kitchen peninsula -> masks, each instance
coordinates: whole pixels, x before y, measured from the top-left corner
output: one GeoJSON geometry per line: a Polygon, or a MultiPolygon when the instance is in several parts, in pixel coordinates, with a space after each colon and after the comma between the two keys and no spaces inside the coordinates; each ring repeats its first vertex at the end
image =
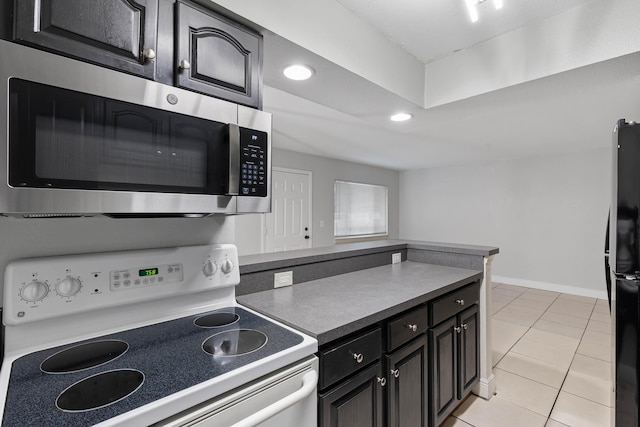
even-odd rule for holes
{"type": "Polygon", "coordinates": [[[241,283],[237,290],[239,302],[315,337],[320,345],[319,426],[341,425],[335,418],[352,416],[356,409],[343,404],[347,398],[368,402],[373,424],[385,415],[389,425],[400,425],[414,419],[423,420],[427,417],[431,426],[437,426],[471,390],[483,398],[489,399],[496,388],[492,372],[490,323],[491,261],[499,248],[490,247],[396,240],[390,240],[240,257],[241,283]],[[292,271],[294,285],[273,289],[274,273],[292,271]],[[392,264],[393,254],[400,254],[401,262],[392,264]]]}

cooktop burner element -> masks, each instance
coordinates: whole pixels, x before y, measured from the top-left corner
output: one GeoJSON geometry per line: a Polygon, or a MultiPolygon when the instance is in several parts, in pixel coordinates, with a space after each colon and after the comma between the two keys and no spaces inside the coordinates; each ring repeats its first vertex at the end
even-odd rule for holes
{"type": "Polygon", "coordinates": [[[40,367],[43,372],[54,374],[75,372],[99,366],[109,362],[119,357],[127,351],[129,347],[126,342],[117,340],[104,340],[91,342],[72,347],[57,353],[44,360],[40,367]]]}
{"type": "Polygon", "coordinates": [[[254,330],[242,329],[240,330],[230,330],[216,334],[204,341],[202,347],[205,352],[214,356],[236,356],[246,354],[257,350],[263,347],[267,342],[267,337],[264,333],[254,330]]]}
{"type": "Polygon", "coordinates": [[[72,385],[60,394],[56,400],[56,406],[63,411],[74,412],[78,412],[92,410],[107,406],[125,398],[139,389],[144,381],[144,376],[142,372],[131,369],[122,369],[120,370],[108,371],[88,377],[72,385]]]}
{"type": "Polygon", "coordinates": [[[206,315],[199,317],[194,321],[195,325],[200,327],[207,328],[212,328],[226,326],[236,322],[239,320],[239,316],[234,313],[221,312],[223,313],[214,313],[206,315]]]}

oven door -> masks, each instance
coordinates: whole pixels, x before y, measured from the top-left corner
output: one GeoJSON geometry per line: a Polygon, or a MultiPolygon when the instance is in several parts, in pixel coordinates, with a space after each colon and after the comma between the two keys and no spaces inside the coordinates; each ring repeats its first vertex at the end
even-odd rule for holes
{"type": "Polygon", "coordinates": [[[140,192],[183,193],[221,195],[229,194],[230,173],[236,178],[239,170],[230,170],[230,139],[235,142],[234,151],[239,152],[238,137],[230,138],[235,132],[227,124],[149,107],[14,78],[9,81],[10,104],[9,109],[9,185],[13,187],[87,190],[106,190],[140,192]]]}
{"type": "Polygon", "coordinates": [[[317,385],[318,359],[314,356],[308,360],[295,364],[276,373],[262,378],[208,402],[204,403],[164,421],[152,425],[156,427],[176,427],[180,426],[215,427],[221,426],[244,427],[317,427],[317,385]]]}

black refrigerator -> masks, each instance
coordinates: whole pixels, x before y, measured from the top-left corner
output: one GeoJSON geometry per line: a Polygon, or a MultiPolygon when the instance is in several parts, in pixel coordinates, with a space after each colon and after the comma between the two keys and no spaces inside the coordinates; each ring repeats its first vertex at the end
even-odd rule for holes
{"type": "Polygon", "coordinates": [[[614,129],[613,136],[613,152],[612,203],[605,247],[605,265],[610,264],[610,272],[607,272],[607,285],[609,289],[613,339],[613,376],[615,396],[615,427],[638,426],[639,416],[639,385],[640,365],[639,361],[640,297],[640,147],[640,124],[619,120],[614,129]],[[607,249],[610,253],[607,260],[607,249]]]}

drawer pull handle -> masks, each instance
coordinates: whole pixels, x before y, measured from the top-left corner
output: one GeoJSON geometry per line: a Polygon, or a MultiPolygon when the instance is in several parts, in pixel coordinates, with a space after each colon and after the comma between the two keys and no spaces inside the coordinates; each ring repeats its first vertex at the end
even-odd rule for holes
{"type": "Polygon", "coordinates": [[[363,354],[359,353],[354,353],[353,356],[357,363],[361,363],[363,362],[364,358],[363,354]]]}
{"type": "Polygon", "coordinates": [[[464,299],[456,299],[455,302],[461,305],[464,305],[465,304],[464,299]]]}
{"type": "Polygon", "coordinates": [[[414,324],[407,324],[408,329],[409,329],[414,332],[416,332],[418,328],[418,326],[414,324]]]}
{"type": "Polygon", "coordinates": [[[461,333],[461,327],[454,327],[455,332],[460,333],[461,333]]]}
{"type": "Polygon", "coordinates": [[[377,380],[379,384],[383,387],[386,385],[386,378],[382,377],[384,378],[377,377],[377,380]]]}
{"type": "Polygon", "coordinates": [[[391,372],[391,376],[392,375],[396,378],[400,377],[399,376],[399,371],[398,369],[394,370],[392,368],[391,372]]]}

